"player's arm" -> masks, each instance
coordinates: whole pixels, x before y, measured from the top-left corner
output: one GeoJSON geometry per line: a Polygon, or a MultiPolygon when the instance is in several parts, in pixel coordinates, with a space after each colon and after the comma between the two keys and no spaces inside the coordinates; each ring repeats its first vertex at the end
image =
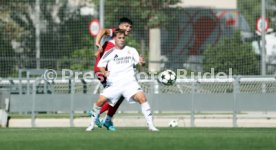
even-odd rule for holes
{"type": "Polygon", "coordinates": [[[139,54],[135,48],[133,50],[133,56],[135,65],[140,64],[140,65],[144,65],[145,63],[144,57],[139,55],[139,54]]]}
{"type": "Polygon", "coordinates": [[[97,66],[100,70],[101,72],[104,76],[108,76],[109,72],[107,70],[106,72],[106,67],[108,63],[114,56],[112,55],[115,55],[111,52],[113,52],[113,49],[112,49],[108,51],[104,53],[104,54],[100,60],[97,66]]]}
{"type": "Polygon", "coordinates": [[[96,52],[95,51],[95,56],[99,56],[97,55],[100,54],[103,50],[103,49],[100,43],[104,35],[107,35],[112,36],[112,30],[110,29],[101,29],[99,33],[97,34],[96,39],[96,47],[98,48],[96,52]]]}

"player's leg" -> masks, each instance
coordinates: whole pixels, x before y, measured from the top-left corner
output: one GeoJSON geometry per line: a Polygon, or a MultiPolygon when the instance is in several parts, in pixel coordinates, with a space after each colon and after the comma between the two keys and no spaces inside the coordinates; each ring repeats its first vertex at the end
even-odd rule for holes
{"type": "Polygon", "coordinates": [[[112,119],[113,115],[114,115],[121,104],[123,102],[124,98],[122,95],[114,107],[110,106],[109,107],[107,114],[105,118],[106,119],[104,119],[102,124],[109,130],[112,131],[116,131],[116,129],[113,124],[112,119]]]}
{"type": "Polygon", "coordinates": [[[147,123],[150,131],[158,131],[158,129],[154,127],[153,119],[152,115],[151,108],[147,100],[145,95],[140,86],[137,82],[131,82],[130,84],[129,82],[128,88],[126,88],[124,93],[123,94],[123,95],[129,103],[130,102],[133,100],[139,103],[141,106],[142,113],[143,113],[147,123]]]}
{"type": "MultiPolygon", "coordinates": [[[[102,87],[106,87],[107,82],[106,81],[106,77],[104,77],[101,73],[97,73],[95,75],[97,76],[98,80],[100,80],[102,85],[104,86],[102,87]]],[[[100,111],[100,114],[101,114],[109,109],[109,105],[108,102],[105,102],[102,107],[100,111]]],[[[98,115],[95,122],[98,127],[101,128],[102,128],[103,125],[102,124],[100,120],[100,115],[99,115],[98,115]]],[[[91,111],[90,112],[89,110],[88,115],[90,118],[93,112],[91,111]]]]}
{"type": "MultiPolygon", "coordinates": [[[[105,89],[107,86],[107,84],[106,77],[101,74],[100,75],[99,73],[98,78],[101,82],[101,83],[105,89]]],[[[105,102],[102,107],[100,111],[100,115],[101,114],[109,109],[109,105],[108,102],[105,102]]]]}
{"type": "Polygon", "coordinates": [[[106,111],[110,109],[111,106],[107,103],[109,102],[105,102],[102,107],[100,111],[100,115],[101,114],[106,111]]]}
{"type": "Polygon", "coordinates": [[[91,120],[90,124],[86,130],[86,131],[90,131],[93,130],[97,117],[98,118],[100,110],[102,106],[107,100],[107,98],[105,96],[101,95],[100,95],[98,99],[95,104],[94,104],[92,109],[91,112],[91,120]]]}
{"type": "Polygon", "coordinates": [[[106,87],[103,91],[99,97],[99,98],[93,106],[91,118],[91,122],[89,128],[88,126],[87,131],[91,131],[93,128],[96,120],[99,116],[99,115],[101,108],[106,101],[108,101],[111,106],[114,106],[117,102],[120,96],[121,96],[121,92],[119,88],[119,91],[118,88],[115,86],[109,86],[111,87],[106,87]]]}
{"type": "Polygon", "coordinates": [[[158,129],[154,126],[152,114],[150,105],[149,104],[144,93],[145,92],[139,91],[141,92],[137,92],[135,95],[134,94],[132,98],[140,104],[141,106],[142,113],[143,113],[148,125],[149,129],[149,130],[154,131],[158,131],[158,129]]]}
{"type": "MultiPolygon", "coordinates": [[[[105,102],[101,108],[101,109],[97,118],[96,119],[96,125],[100,128],[102,128],[103,124],[100,120],[100,115],[104,112],[108,110],[110,109],[108,108],[113,108],[107,103],[109,102],[105,102]]],[[[89,116],[93,115],[92,114],[92,111],[89,111],[89,116]]]]}
{"type": "Polygon", "coordinates": [[[123,101],[124,99],[123,95],[121,98],[120,96],[120,98],[114,107],[109,107],[107,114],[108,116],[112,118],[116,112],[123,101]]]}
{"type": "MultiPolygon", "coordinates": [[[[112,107],[107,103],[109,102],[106,101],[101,108],[98,116],[96,119],[96,121],[95,121],[97,126],[100,128],[102,128],[103,125],[101,121],[100,120],[100,114],[101,114],[107,110],[110,108],[108,107],[112,107]]],[[[88,112],[88,115],[90,118],[93,113],[92,110],[88,112]]]]}

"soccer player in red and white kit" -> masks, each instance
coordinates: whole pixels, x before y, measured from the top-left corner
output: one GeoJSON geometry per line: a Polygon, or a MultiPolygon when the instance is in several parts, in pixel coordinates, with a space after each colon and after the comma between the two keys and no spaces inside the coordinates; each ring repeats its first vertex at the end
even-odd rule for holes
{"type": "Polygon", "coordinates": [[[130,103],[135,102],[140,103],[142,112],[143,113],[150,131],[159,131],[154,125],[150,106],[145,95],[137,81],[135,76],[134,65],[141,64],[141,65],[145,63],[143,57],[140,57],[136,49],[125,45],[125,30],[117,29],[114,33],[115,46],[110,50],[104,53],[97,66],[98,66],[102,74],[107,78],[106,82],[106,86],[96,102],[93,106],[91,114],[91,122],[86,131],[92,131],[94,127],[97,118],[104,103],[108,102],[113,107],[122,96],[130,103]],[[108,68],[106,71],[106,67],[108,68]]]}
{"type": "MultiPolygon", "coordinates": [[[[115,46],[115,43],[114,39],[111,38],[115,29],[102,29],[96,38],[96,45],[98,49],[96,53],[94,54],[97,56],[95,65],[94,66],[94,72],[95,74],[101,82],[104,87],[106,86],[106,78],[105,76],[101,74],[100,70],[97,66],[104,53],[108,51],[115,46]],[[108,35],[109,36],[106,42],[105,42],[102,47],[100,43],[104,35],[108,35]]],[[[112,118],[113,116],[116,112],[118,108],[124,99],[123,97],[120,97],[118,101],[114,106],[111,106],[107,103],[109,102],[105,102],[101,108],[99,114],[102,114],[103,112],[108,111],[106,116],[101,123],[99,116],[97,116],[96,121],[96,125],[99,127],[105,126],[108,130],[112,131],[116,131],[116,129],[113,125],[112,118]]],[[[127,37],[132,30],[132,26],[133,24],[131,20],[127,18],[123,17],[124,18],[120,18],[118,28],[124,30],[127,37]]],[[[91,110],[89,113],[90,117],[92,114],[91,110]]]]}

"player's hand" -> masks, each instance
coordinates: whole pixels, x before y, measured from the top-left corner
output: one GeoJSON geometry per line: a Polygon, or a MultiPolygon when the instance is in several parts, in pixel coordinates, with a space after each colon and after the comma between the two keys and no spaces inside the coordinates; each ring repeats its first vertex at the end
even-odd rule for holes
{"type": "Polygon", "coordinates": [[[94,55],[97,57],[102,51],[103,53],[103,49],[101,45],[100,44],[96,44],[96,46],[98,49],[95,53],[94,55]]]}
{"type": "Polygon", "coordinates": [[[144,65],[145,63],[144,57],[142,56],[140,56],[139,59],[139,64],[144,65]]]}

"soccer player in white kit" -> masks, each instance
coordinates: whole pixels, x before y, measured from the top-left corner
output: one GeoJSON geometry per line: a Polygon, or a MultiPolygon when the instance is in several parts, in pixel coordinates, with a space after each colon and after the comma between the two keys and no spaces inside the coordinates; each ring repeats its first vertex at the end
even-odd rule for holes
{"type": "Polygon", "coordinates": [[[130,103],[134,102],[138,102],[141,106],[142,112],[146,120],[150,131],[158,131],[158,129],[154,127],[152,116],[151,109],[143,91],[142,90],[135,77],[135,72],[133,66],[135,65],[144,63],[144,58],[140,57],[136,49],[125,45],[125,31],[123,30],[117,29],[114,33],[115,47],[104,54],[100,61],[99,60],[98,66],[103,74],[107,77],[107,86],[100,95],[98,99],[94,105],[92,110],[93,114],[91,117],[91,122],[89,126],[86,130],[89,131],[93,130],[95,123],[95,121],[103,104],[107,101],[112,106],[114,106],[120,97],[124,96],[126,100],[130,103]],[[105,70],[107,65],[108,71],[105,70]]]}

